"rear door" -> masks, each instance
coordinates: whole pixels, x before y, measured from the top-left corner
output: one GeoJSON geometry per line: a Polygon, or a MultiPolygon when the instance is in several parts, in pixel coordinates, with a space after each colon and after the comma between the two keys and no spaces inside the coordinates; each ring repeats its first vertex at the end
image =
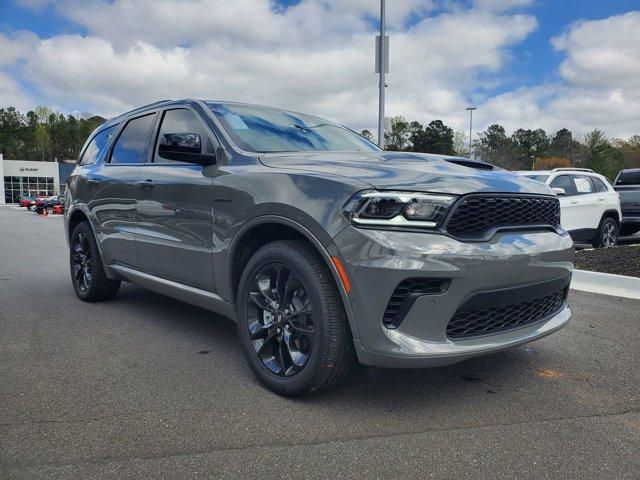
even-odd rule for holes
{"type": "Polygon", "coordinates": [[[561,188],[565,190],[565,196],[559,196],[559,198],[561,209],[561,224],[564,229],[568,231],[579,229],[580,221],[578,210],[578,202],[575,197],[574,187],[570,175],[564,174],[556,177],[548,184],[552,188],[561,188]]]}
{"type": "Polygon", "coordinates": [[[612,211],[613,210],[619,212],[620,199],[617,193],[602,180],[598,177],[592,176],[591,179],[596,192],[596,200],[602,205],[604,210],[612,211]]]}
{"type": "Polygon", "coordinates": [[[596,191],[590,176],[584,175],[577,175],[573,174],[572,179],[576,195],[574,197],[577,202],[577,206],[576,210],[580,220],[580,229],[597,229],[603,214],[606,209],[604,202],[598,200],[600,196],[596,191]]]}
{"type": "Polygon", "coordinates": [[[131,118],[118,133],[106,162],[96,165],[87,172],[86,181],[91,192],[91,200],[87,203],[97,223],[96,234],[102,245],[102,250],[106,263],[117,263],[134,267],[139,265],[135,243],[135,232],[137,228],[136,201],[140,169],[147,159],[156,113],[152,112],[131,118]]]}
{"type": "Polygon", "coordinates": [[[142,168],[137,196],[136,210],[140,221],[136,239],[141,268],[144,272],[167,279],[213,292],[212,249],[213,238],[211,205],[213,177],[216,165],[206,166],[162,158],[158,153],[158,139],[178,134],[200,134],[203,150],[213,154],[217,144],[197,112],[185,106],[178,108],[171,108],[163,111],[155,134],[152,161],[142,168]]]}

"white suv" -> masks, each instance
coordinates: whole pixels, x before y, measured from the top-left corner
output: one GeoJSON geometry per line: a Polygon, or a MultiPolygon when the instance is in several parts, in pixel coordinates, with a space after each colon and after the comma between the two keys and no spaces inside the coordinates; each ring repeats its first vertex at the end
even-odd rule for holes
{"type": "Polygon", "coordinates": [[[621,215],[620,197],[606,178],[589,169],[575,168],[557,168],[549,171],[516,171],[515,173],[544,183],[552,188],[560,198],[561,212],[561,223],[564,229],[570,233],[575,242],[591,243],[595,246],[607,247],[614,246],[617,242],[621,215]]]}

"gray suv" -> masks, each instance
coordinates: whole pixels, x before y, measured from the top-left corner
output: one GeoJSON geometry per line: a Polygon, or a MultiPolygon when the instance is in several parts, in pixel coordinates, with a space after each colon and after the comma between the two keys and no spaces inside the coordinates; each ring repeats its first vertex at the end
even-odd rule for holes
{"type": "Polygon", "coordinates": [[[70,248],[71,278],[79,299],[90,302],[111,299],[125,280],[235,319],[244,355],[255,374],[269,388],[282,395],[304,395],[330,388],[346,377],[356,359],[363,364],[384,367],[416,368],[446,365],[534,340],[563,327],[572,315],[566,300],[572,270],[573,246],[570,236],[561,228],[558,198],[543,184],[482,164],[476,169],[471,162],[454,162],[442,156],[384,151],[348,129],[320,118],[278,109],[227,102],[186,100],[157,102],[105,122],[91,134],[67,183],[65,226],[70,248]]]}

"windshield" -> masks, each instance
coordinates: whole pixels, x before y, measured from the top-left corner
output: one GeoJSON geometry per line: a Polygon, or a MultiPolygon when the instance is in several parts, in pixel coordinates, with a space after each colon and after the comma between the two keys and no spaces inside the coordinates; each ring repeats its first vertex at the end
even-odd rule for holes
{"type": "Polygon", "coordinates": [[[529,178],[537,181],[543,183],[547,182],[546,181],[549,177],[549,175],[523,175],[527,178],[529,178]]]}
{"type": "Polygon", "coordinates": [[[241,105],[208,103],[208,106],[220,121],[235,143],[244,150],[259,153],[280,152],[317,151],[380,151],[378,147],[349,129],[339,126],[317,117],[263,107],[258,107],[241,105]]]}

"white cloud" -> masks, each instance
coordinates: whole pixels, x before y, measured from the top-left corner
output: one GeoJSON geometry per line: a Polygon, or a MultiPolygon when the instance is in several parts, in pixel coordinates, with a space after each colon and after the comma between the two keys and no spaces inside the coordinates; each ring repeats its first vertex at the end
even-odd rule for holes
{"type": "MultiPolygon", "coordinates": [[[[60,35],[41,40],[32,35],[0,36],[0,67],[8,65],[37,86],[40,101],[68,110],[89,110],[109,116],[157,99],[190,97],[228,99],[282,106],[321,115],[357,128],[373,128],[377,118],[377,77],[373,72],[374,38],[378,4],[375,0],[304,0],[283,10],[268,0],[117,0],[110,2],[86,0],[60,0],[54,3],[60,14],[84,27],[86,35],[60,35]]],[[[437,117],[458,129],[467,129],[466,106],[481,82],[498,86],[511,57],[510,49],[538,27],[534,16],[510,11],[515,7],[527,7],[532,1],[478,0],[471,9],[458,7],[434,15],[432,0],[396,0],[387,3],[391,41],[391,58],[387,114],[428,121],[437,117]]],[[[508,128],[540,126],[550,131],[566,126],[582,133],[599,126],[612,135],[628,135],[637,130],[640,95],[636,87],[640,64],[638,59],[640,23],[637,12],[604,20],[578,22],[552,42],[566,56],[558,83],[511,91],[479,102],[476,125],[481,130],[491,123],[502,123],[508,128]]],[[[3,104],[11,103],[11,92],[0,99],[3,104]]],[[[38,7],[47,2],[27,0],[38,7]]]]}
{"type": "Polygon", "coordinates": [[[551,40],[556,49],[567,54],[559,68],[562,81],[533,88],[525,88],[497,96],[486,101],[478,111],[479,126],[485,127],[487,123],[498,122],[511,129],[519,127],[532,128],[541,126],[552,132],[560,128],[566,127],[581,135],[597,127],[612,136],[627,137],[640,133],[640,18],[640,12],[632,12],[601,20],[581,21],[572,25],[561,35],[551,40]]]}
{"type": "MultiPolygon", "coordinates": [[[[117,0],[111,3],[63,0],[55,4],[60,13],[76,21],[88,31],[87,35],[56,36],[40,40],[23,57],[25,76],[35,81],[47,102],[65,105],[70,109],[89,109],[110,115],[140,104],[160,98],[198,97],[231,99],[278,105],[324,115],[357,128],[370,127],[376,123],[377,78],[373,71],[375,29],[373,23],[378,13],[378,2],[367,0],[305,0],[284,10],[275,10],[269,0],[194,0],[190,2],[175,0],[149,1],[117,0]]],[[[429,17],[425,15],[434,6],[430,0],[396,0],[387,3],[391,37],[391,65],[388,113],[423,119],[439,117],[451,122],[462,121],[466,95],[479,72],[498,72],[508,58],[508,48],[528,35],[538,24],[533,16],[500,14],[487,10],[460,10],[429,17]],[[403,27],[410,17],[414,23],[408,27],[403,27]]]]}
{"type": "Polygon", "coordinates": [[[0,71],[0,107],[7,106],[12,106],[24,113],[35,105],[34,101],[27,92],[25,92],[16,80],[10,76],[0,71]]]}

